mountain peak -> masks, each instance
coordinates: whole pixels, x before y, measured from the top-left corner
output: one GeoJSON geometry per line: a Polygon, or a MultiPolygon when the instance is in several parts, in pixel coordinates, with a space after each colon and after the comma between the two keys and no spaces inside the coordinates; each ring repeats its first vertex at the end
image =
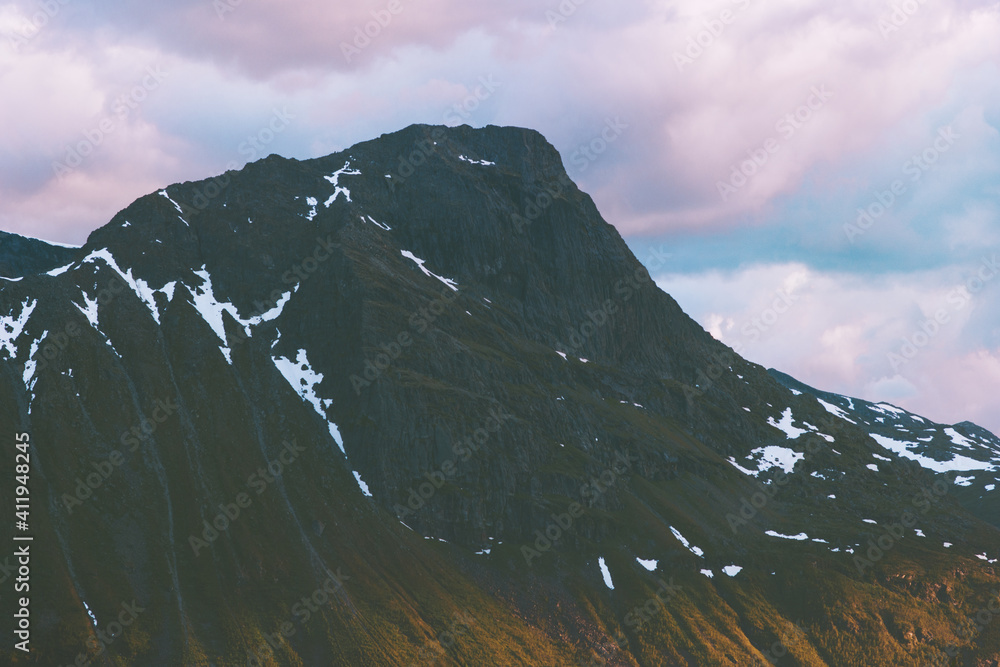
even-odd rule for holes
{"type": "Polygon", "coordinates": [[[449,128],[417,125],[312,161],[272,156],[210,179],[171,185],[140,198],[94,233],[66,270],[0,284],[0,423],[10,433],[30,432],[36,545],[49,569],[32,584],[35,619],[61,619],[38,628],[39,664],[71,664],[98,622],[115,617],[123,599],[143,607],[140,640],[114,643],[127,664],[245,664],[248,653],[271,664],[413,664],[446,632],[459,638],[447,648],[455,664],[752,664],[766,659],[803,614],[808,629],[793,648],[798,664],[841,664],[846,654],[874,665],[910,664],[959,640],[947,628],[987,604],[964,589],[989,590],[1000,582],[991,565],[1000,554],[990,494],[999,456],[988,441],[962,427],[939,427],[897,408],[824,393],[748,362],[711,337],[662,292],[587,196],[569,180],[557,151],[537,133],[516,128],[449,128]],[[895,527],[917,493],[945,485],[912,530],[895,527]],[[298,600],[319,604],[299,626],[298,600]],[[802,607],[823,597],[851,604],[802,607]]]}

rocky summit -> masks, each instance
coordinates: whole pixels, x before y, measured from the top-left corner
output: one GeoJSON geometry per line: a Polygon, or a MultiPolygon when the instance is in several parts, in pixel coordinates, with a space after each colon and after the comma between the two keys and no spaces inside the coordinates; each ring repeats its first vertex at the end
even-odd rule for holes
{"type": "Polygon", "coordinates": [[[414,126],[326,157],[301,162],[273,156],[205,181],[177,184],[139,198],[74,250],[0,234],[0,437],[6,442],[0,500],[11,511],[24,497],[17,476],[30,476],[28,528],[4,521],[1,604],[14,640],[3,647],[12,665],[502,665],[712,665],[853,666],[996,665],[1000,659],[1000,510],[995,489],[1000,439],[973,424],[939,425],[897,408],[822,392],[743,359],[708,334],[657,287],[616,231],[568,177],[558,152],[538,133],[524,129],[414,126]],[[30,543],[30,591],[15,592],[22,551],[30,543]]]}

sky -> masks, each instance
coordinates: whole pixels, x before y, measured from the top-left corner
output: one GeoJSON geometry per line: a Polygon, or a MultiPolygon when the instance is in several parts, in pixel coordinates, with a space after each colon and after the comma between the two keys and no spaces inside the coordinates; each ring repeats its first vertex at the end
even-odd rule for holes
{"type": "Polygon", "coordinates": [[[797,0],[552,0],[548,1],[364,0],[348,4],[310,0],[177,0],[171,3],[69,0],[0,2],[0,229],[76,245],[137,197],[174,182],[206,178],[273,153],[301,159],[321,156],[415,123],[522,126],[540,130],[561,152],[569,174],[593,199],[666,291],[712,334],[754,362],[778,368],[817,388],[894,404],[947,424],[970,419],[1000,434],[1000,71],[1000,4],[961,0],[895,0],[884,2],[797,0]]]}

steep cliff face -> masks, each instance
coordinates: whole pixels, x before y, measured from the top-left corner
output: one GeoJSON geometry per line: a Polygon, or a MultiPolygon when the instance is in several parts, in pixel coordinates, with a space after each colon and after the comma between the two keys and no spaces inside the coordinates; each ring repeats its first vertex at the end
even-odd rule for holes
{"type": "MultiPolygon", "coordinates": [[[[780,658],[788,665],[921,664],[953,646],[969,660],[997,656],[1000,626],[963,635],[958,620],[988,603],[1000,546],[996,529],[956,503],[953,483],[878,445],[863,424],[833,413],[808,392],[793,390],[714,340],[657,287],[589,198],[568,180],[557,152],[537,133],[521,129],[412,127],[324,158],[300,162],[274,156],[207,181],[178,184],[139,199],[91,236],[67,268],[0,284],[0,433],[28,432],[32,442],[34,644],[40,664],[71,664],[80,653],[100,664],[500,664],[743,665],[780,658]],[[138,606],[134,623],[111,635],[107,624],[138,606]]],[[[10,485],[0,488],[0,502],[13,504],[10,485]]]]}

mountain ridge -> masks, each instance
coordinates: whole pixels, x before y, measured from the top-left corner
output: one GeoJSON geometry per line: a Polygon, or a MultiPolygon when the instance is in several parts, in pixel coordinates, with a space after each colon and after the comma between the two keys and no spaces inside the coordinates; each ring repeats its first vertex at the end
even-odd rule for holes
{"type": "Polygon", "coordinates": [[[55,269],[75,257],[79,250],[77,248],[32,238],[0,230],[0,278],[17,279],[55,269]]]}
{"type": "Polygon", "coordinates": [[[788,388],[711,337],[659,289],[588,196],[569,181],[557,151],[540,134],[522,129],[414,126],[326,157],[305,161],[271,157],[212,179],[173,185],[140,198],[94,232],[66,272],[0,283],[0,322],[6,356],[0,364],[0,422],[7,431],[31,431],[41,552],[36,624],[47,658],[67,664],[88,647],[124,599],[149,610],[107,651],[126,664],[322,664],[407,664],[436,656],[446,664],[747,664],[780,656],[788,664],[919,664],[954,647],[969,660],[997,656],[1000,629],[963,637],[957,621],[988,604],[987,588],[1000,582],[989,561],[1000,553],[997,529],[947,487],[920,517],[920,535],[894,540],[886,555],[859,569],[857,558],[936,477],[898,452],[878,448],[869,431],[788,388]]]}

